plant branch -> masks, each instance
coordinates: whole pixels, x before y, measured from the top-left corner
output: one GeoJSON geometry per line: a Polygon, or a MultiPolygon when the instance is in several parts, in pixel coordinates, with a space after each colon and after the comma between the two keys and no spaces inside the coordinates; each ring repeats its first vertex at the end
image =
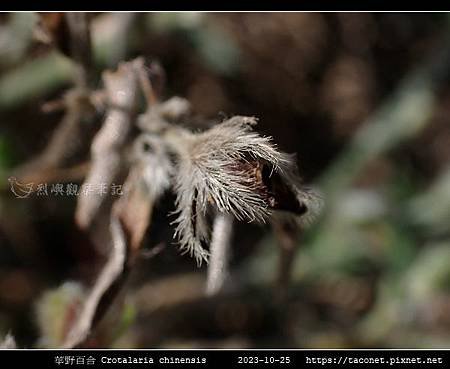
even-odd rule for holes
{"type": "Polygon", "coordinates": [[[208,267],[206,289],[207,295],[213,295],[218,293],[222,288],[228,276],[228,264],[230,255],[230,242],[232,234],[232,218],[229,214],[218,213],[215,218],[213,226],[212,237],[210,247],[210,257],[208,267]]]}
{"type": "Polygon", "coordinates": [[[277,296],[281,301],[286,297],[288,288],[291,282],[291,277],[294,259],[298,246],[298,240],[301,229],[292,221],[287,220],[280,217],[274,217],[271,222],[274,233],[277,240],[279,251],[279,260],[277,273],[276,288],[277,296]]]}
{"type": "MultiPolygon", "coordinates": [[[[138,80],[134,69],[143,62],[140,58],[128,63],[122,63],[116,72],[104,72],[103,77],[109,108],[103,126],[94,138],[91,148],[91,169],[85,181],[86,186],[111,185],[120,170],[122,161],[121,156],[121,151],[128,139],[129,134],[133,125],[138,101],[138,80]]],[[[78,201],[75,217],[78,225],[83,229],[88,228],[98,212],[105,199],[105,194],[94,194],[87,196],[81,196],[78,201]]]]}
{"type": "Polygon", "coordinates": [[[112,250],[108,261],[101,272],[90,293],[76,322],[70,331],[63,347],[68,348],[76,347],[86,340],[91,330],[101,300],[114,283],[120,276],[123,272],[127,254],[127,248],[124,231],[120,222],[115,213],[113,212],[111,218],[110,229],[112,241],[112,250]]]}
{"type": "Polygon", "coordinates": [[[72,12],[66,14],[66,19],[69,27],[70,39],[70,46],[71,56],[76,65],[76,73],[75,82],[78,88],[88,89],[94,85],[94,77],[92,54],[91,37],[89,27],[88,17],[86,13],[72,12]]]}
{"type": "Polygon", "coordinates": [[[90,93],[90,88],[94,83],[95,79],[91,53],[91,46],[89,26],[87,19],[87,15],[83,13],[67,13],[66,16],[70,34],[71,58],[76,66],[75,88],[66,93],[62,101],[65,108],[66,112],[52,136],[44,151],[35,159],[23,165],[16,170],[15,176],[22,179],[35,176],[39,171],[53,169],[63,166],[78,150],[82,142],[83,131],[80,122],[94,111],[89,95],[90,93]]]}

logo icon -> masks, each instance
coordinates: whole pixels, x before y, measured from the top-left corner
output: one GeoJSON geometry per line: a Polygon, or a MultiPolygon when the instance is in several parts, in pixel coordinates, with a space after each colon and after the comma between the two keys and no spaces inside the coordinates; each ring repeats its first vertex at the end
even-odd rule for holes
{"type": "Polygon", "coordinates": [[[11,190],[17,198],[26,198],[30,196],[30,195],[33,191],[33,183],[24,184],[17,181],[18,180],[14,177],[9,177],[8,180],[9,181],[11,190]]]}

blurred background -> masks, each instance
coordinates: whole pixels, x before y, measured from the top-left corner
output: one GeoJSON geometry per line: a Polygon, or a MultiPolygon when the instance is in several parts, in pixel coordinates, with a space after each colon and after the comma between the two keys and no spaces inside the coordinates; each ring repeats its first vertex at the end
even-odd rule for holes
{"type": "MultiPolygon", "coordinates": [[[[214,120],[235,114],[259,116],[258,132],[271,136],[283,151],[297,153],[301,176],[323,192],[325,207],[319,219],[303,233],[293,260],[290,285],[279,286],[280,252],[275,236],[269,227],[236,223],[231,264],[231,289],[212,297],[204,296],[205,265],[198,269],[194,260],[179,253],[170,229],[172,202],[161,204],[146,237],[145,250],[164,245],[158,255],[143,254],[116,303],[100,325],[91,347],[142,348],[220,347],[235,348],[450,348],[450,19],[448,14],[316,13],[92,13],[91,28],[96,71],[117,67],[118,62],[142,55],[161,64],[167,77],[163,97],[182,96],[191,101],[195,115],[214,120]],[[281,287],[286,293],[282,299],[274,298],[281,287]]],[[[87,242],[74,225],[75,197],[35,196],[18,200],[10,190],[8,179],[13,169],[28,162],[44,150],[64,112],[56,110],[43,111],[46,102],[58,99],[71,85],[74,72],[69,60],[55,47],[39,40],[36,13],[1,13],[0,24],[0,337],[11,331],[20,347],[58,347],[68,320],[85,293],[82,282],[93,278],[99,270],[87,242]]],[[[102,122],[101,116],[86,123],[83,129],[86,148],[72,165],[89,159],[89,143],[102,122]]],[[[55,26],[53,36],[58,44],[64,43],[64,29],[55,26]]],[[[61,181],[82,183],[82,178],[70,175],[61,181]]]]}

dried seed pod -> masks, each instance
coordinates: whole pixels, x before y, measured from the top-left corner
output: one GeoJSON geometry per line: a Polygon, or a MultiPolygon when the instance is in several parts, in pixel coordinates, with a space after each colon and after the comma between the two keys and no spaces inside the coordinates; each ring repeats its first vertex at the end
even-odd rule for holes
{"type": "Polygon", "coordinates": [[[179,157],[175,182],[175,190],[177,194],[177,206],[176,233],[182,248],[195,257],[200,264],[202,260],[207,260],[208,253],[202,246],[202,242],[208,239],[208,228],[205,215],[209,205],[213,205],[220,212],[231,214],[239,220],[265,222],[273,211],[287,211],[299,216],[307,213],[309,205],[307,200],[309,195],[303,189],[296,167],[293,156],[278,151],[271,138],[259,136],[251,127],[257,122],[255,117],[236,116],[198,135],[183,130],[168,138],[179,157]]]}

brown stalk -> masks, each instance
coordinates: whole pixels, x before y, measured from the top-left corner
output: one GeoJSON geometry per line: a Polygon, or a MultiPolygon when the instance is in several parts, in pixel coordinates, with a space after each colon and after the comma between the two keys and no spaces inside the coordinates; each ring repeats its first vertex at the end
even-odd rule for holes
{"type": "Polygon", "coordinates": [[[74,88],[69,91],[62,100],[62,105],[66,108],[66,113],[58,125],[42,153],[35,158],[18,168],[14,171],[14,175],[25,183],[29,177],[36,177],[38,172],[58,168],[65,165],[67,161],[79,150],[83,135],[83,130],[80,124],[81,120],[91,115],[94,110],[89,98],[89,89],[95,82],[95,78],[91,52],[91,48],[90,31],[86,13],[67,13],[65,18],[61,21],[68,27],[69,41],[70,47],[69,52],[71,60],[75,63],[76,75],[74,79],[74,88]]]}
{"type": "MultiPolygon", "coordinates": [[[[136,75],[136,67],[142,64],[141,58],[130,62],[121,64],[116,72],[103,72],[103,79],[109,108],[103,126],[96,135],[91,146],[91,167],[88,175],[85,180],[85,184],[90,186],[111,185],[116,178],[122,166],[121,152],[129,138],[129,134],[134,123],[139,94],[138,79],[136,75]]],[[[77,224],[83,229],[88,229],[107,197],[103,194],[96,193],[91,195],[81,196],[78,201],[75,217],[77,224]]]]}

